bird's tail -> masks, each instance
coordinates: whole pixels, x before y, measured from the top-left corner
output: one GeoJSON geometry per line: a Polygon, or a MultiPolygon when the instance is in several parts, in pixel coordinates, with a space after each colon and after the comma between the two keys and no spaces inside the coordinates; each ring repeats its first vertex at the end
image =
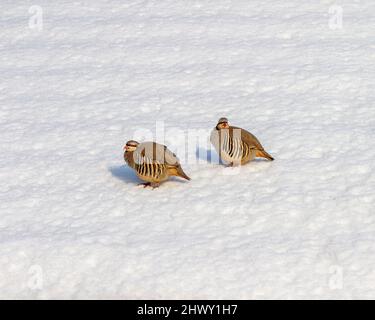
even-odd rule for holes
{"type": "Polygon", "coordinates": [[[187,176],[180,165],[179,166],[170,168],[169,171],[171,175],[177,176],[183,178],[187,180],[191,180],[191,178],[187,176]]]}
{"type": "Polygon", "coordinates": [[[256,153],[256,157],[260,157],[265,158],[271,161],[275,160],[274,159],[273,157],[264,150],[257,150],[256,153]]]}

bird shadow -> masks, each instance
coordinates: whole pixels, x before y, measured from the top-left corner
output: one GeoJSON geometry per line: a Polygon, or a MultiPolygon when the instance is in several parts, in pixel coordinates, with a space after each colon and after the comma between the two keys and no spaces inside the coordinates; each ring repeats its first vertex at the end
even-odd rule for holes
{"type": "Polygon", "coordinates": [[[208,150],[204,148],[197,147],[196,150],[196,158],[202,160],[204,160],[208,162],[211,162],[212,157],[212,153],[211,150],[208,150]]]}
{"type": "Polygon", "coordinates": [[[200,160],[205,161],[209,163],[222,164],[224,164],[222,160],[221,160],[216,152],[211,149],[210,149],[198,147],[196,149],[196,158],[200,160]]]}
{"type": "Polygon", "coordinates": [[[127,182],[131,182],[139,184],[140,182],[140,180],[132,169],[124,165],[120,165],[122,166],[112,166],[108,168],[109,172],[111,172],[112,176],[113,176],[120,180],[127,182]]]}

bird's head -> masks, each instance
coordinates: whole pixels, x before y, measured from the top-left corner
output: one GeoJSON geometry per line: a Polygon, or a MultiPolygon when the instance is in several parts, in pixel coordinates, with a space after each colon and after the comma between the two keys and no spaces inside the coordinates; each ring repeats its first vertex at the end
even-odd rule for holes
{"type": "Polygon", "coordinates": [[[125,152],[134,152],[137,148],[139,144],[137,141],[131,140],[127,142],[126,142],[125,146],[123,148],[125,152]]]}
{"type": "Polygon", "coordinates": [[[229,123],[227,122],[229,122],[227,118],[224,117],[219,119],[216,127],[217,130],[224,129],[228,129],[229,127],[229,123]]]}

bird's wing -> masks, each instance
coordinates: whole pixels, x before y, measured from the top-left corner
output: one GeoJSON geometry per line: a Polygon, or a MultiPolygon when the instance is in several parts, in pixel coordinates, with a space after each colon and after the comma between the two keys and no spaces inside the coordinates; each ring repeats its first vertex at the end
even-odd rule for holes
{"type": "Polygon", "coordinates": [[[165,160],[166,164],[173,166],[178,166],[179,164],[179,160],[176,155],[165,146],[164,145],[165,155],[165,160]]]}
{"type": "Polygon", "coordinates": [[[179,165],[179,160],[176,155],[169,150],[166,146],[153,142],[144,142],[138,146],[137,151],[142,159],[143,158],[145,162],[152,163],[166,164],[168,165],[175,166],[179,165]]]}
{"type": "Polygon", "coordinates": [[[241,130],[241,136],[242,140],[246,143],[252,148],[254,148],[261,151],[265,149],[263,147],[257,138],[252,134],[244,129],[232,126],[230,128],[234,130],[241,130]]]}

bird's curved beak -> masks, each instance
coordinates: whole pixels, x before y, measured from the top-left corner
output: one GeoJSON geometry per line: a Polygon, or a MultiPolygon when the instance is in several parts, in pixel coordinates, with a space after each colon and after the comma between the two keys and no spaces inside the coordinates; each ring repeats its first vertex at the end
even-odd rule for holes
{"type": "Polygon", "coordinates": [[[124,147],[123,145],[123,150],[126,151],[128,151],[128,146],[126,144],[124,147]]]}

